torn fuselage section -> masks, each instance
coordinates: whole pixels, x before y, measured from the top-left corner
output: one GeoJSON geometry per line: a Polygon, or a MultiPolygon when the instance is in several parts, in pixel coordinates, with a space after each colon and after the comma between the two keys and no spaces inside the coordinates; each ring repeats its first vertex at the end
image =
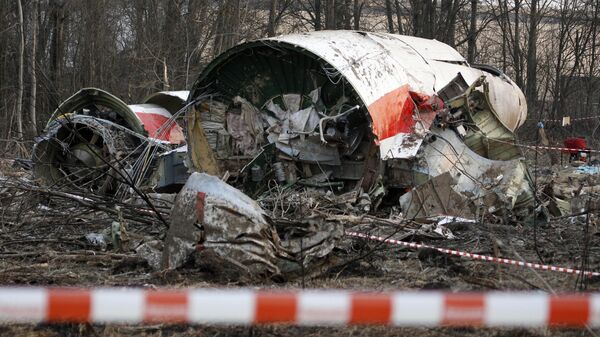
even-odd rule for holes
{"type": "Polygon", "coordinates": [[[349,83],[329,65],[310,56],[266,46],[256,46],[251,53],[233,54],[226,64],[207,74],[206,82],[211,83],[206,92],[215,94],[196,104],[191,113],[189,140],[192,162],[197,169],[213,174],[229,172],[241,185],[267,187],[263,183],[273,179],[280,183],[317,185],[338,190],[355,188],[364,178],[363,171],[369,159],[374,139],[370,129],[367,109],[349,83]],[[208,148],[213,156],[207,156],[208,148]]]}
{"type": "Polygon", "coordinates": [[[183,107],[186,98],[175,96],[170,99],[165,99],[170,93],[159,93],[150,97],[155,100],[168,100],[171,104],[166,108],[158,104],[145,102],[141,104],[129,105],[107,92],[96,88],[84,88],[63,102],[50,118],[43,134],[37,137],[33,152],[34,174],[47,185],[59,187],[64,185],[80,188],[103,194],[115,194],[131,185],[153,188],[157,179],[152,177],[160,160],[154,155],[169,151],[185,142],[183,130],[173,118],[172,112],[178,110],[175,100],[179,100],[179,107],[183,107]],[[150,154],[145,160],[140,160],[145,154],[150,154]]]}
{"type": "Polygon", "coordinates": [[[272,184],[298,184],[340,192],[362,189],[367,192],[386,190],[405,192],[442,174],[449,173],[454,191],[468,200],[473,210],[485,207],[487,212],[529,210],[533,196],[530,180],[515,141],[514,131],[526,118],[526,107],[523,95],[517,86],[504,75],[485,68],[470,67],[454,49],[437,41],[387,34],[342,31],[330,32],[325,31],[285,36],[243,44],[227,51],[210,64],[195,83],[189,99],[204,97],[196,102],[189,116],[189,155],[194,169],[213,174],[226,174],[234,178],[233,183],[256,196],[269,189],[272,184]]]}
{"type": "MultiPolygon", "coordinates": [[[[393,159],[388,161],[386,178],[389,186],[397,185],[412,190],[400,198],[401,207],[409,218],[429,217],[434,214],[455,215],[456,208],[447,206],[448,202],[462,205],[458,211],[462,213],[456,216],[472,218],[483,213],[487,213],[517,218],[530,216],[534,202],[534,193],[533,184],[519,148],[515,145],[516,139],[515,134],[502,123],[490,102],[489,83],[483,75],[456,97],[448,98],[448,91],[440,90],[440,96],[445,97],[445,108],[438,110],[424,142],[415,157],[397,160],[393,159]],[[452,193],[438,193],[435,186],[452,186],[452,193]],[[424,207],[426,198],[432,198],[426,202],[435,201],[436,206],[424,207]],[[406,178],[408,174],[413,180],[406,178]]],[[[460,75],[455,78],[451,85],[465,82],[460,75]]]]}

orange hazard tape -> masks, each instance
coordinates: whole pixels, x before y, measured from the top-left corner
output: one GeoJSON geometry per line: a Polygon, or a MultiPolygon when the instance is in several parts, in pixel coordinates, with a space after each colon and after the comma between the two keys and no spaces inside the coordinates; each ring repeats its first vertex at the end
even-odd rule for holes
{"type": "MultiPolygon", "coordinates": [[[[596,115],[598,116],[591,116],[574,118],[570,118],[569,121],[571,122],[575,121],[579,121],[595,119],[600,118],[600,115],[596,115]]],[[[563,119],[558,119],[540,120],[532,118],[528,118],[527,120],[532,120],[540,122],[547,123],[557,122],[562,123],[563,121],[563,119]]],[[[567,117],[569,116],[564,116],[567,117]]]]}
{"type": "Polygon", "coordinates": [[[537,269],[542,270],[559,272],[586,276],[590,277],[600,276],[600,272],[582,271],[577,269],[553,266],[507,259],[471,253],[449,249],[436,247],[412,242],[407,242],[371,235],[355,232],[346,232],[347,235],[355,237],[378,241],[417,249],[422,248],[426,248],[433,249],[445,254],[454,255],[484,261],[510,265],[537,269]]]}
{"type": "Polygon", "coordinates": [[[576,294],[554,295],[538,292],[449,293],[439,292],[407,292],[365,293],[340,290],[264,291],[245,289],[203,289],[149,290],[130,288],[66,289],[29,288],[0,288],[0,322],[8,323],[39,322],[56,323],[75,322],[134,324],[145,323],[156,323],[248,325],[277,323],[299,325],[320,325],[381,324],[400,326],[513,326],[528,327],[551,326],[600,326],[600,294],[576,294]]]}
{"type": "Polygon", "coordinates": [[[533,149],[540,150],[555,150],[563,152],[581,152],[600,153],[600,150],[586,149],[569,148],[561,147],[556,147],[537,145],[528,145],[516,143],[508,142],[500,140],[494,139],[493,142],[503,143],[513,145],[520,147],[533,149]]]}

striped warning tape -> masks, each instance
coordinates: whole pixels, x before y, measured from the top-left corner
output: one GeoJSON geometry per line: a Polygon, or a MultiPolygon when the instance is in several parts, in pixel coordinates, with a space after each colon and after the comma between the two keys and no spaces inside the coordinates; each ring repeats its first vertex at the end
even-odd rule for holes
{"type": "Polygon", "coordinates": [[[546,326],[600,326],[600,294],[575,294],[553,295],[537,292],[519,293],[515,292],[465,293],[422,292],[361,293],[340,290],[262,291],[238,289],[147,290],[130,288],[69,289],[24,288],[0,288],[0,322],[8,323],[31,322],[62,323],[66,322],[117,323],[176,323],[246,325],[277,323],[307,325],[386,324],[398,326],[546,326]]]}
{"type": "MultiPolygon", "coordinates": [[[[569,122],[578,121],[588,120],[600,118],[600,115],[595,115],[597,116],[591,116],[574,118],[570,118],[569,122]]],[[[563,122],[563,119],[556,119],[540,120],[533,118],[529,118],[526,120],[531,120],[539,122],[550,123],[556,122],[561,123],[563,122]]]]}
{"type": "Polygon", "coordinates": [[[562,147],[558,147],[529,145],[522,144],[509,142],[495,139],[494,138],[493,142],[503,143],[518,146],[520,147],[533,149],[540,150],[551,150],[575,152],[581,152],[600,153],[600,150],[584,149],[568,148],[562,147]]]}
{"type": "Polygon", "coordinates": [[[479,260],[504,264],[531,268],[549,271],[551,271],[588,276],[590,277],[595,276],[600,276],[600,272],[582,271],[577,269],[553,266],[514,260],[483,255],[448,249],[410,242],[405,242],[393,239],[387,239],[383,237],[354,232],[346,232],[347,235],[372,240],[393,244],[400,245],[407,247],[419,249],[420,248],[425,248],[434,249],[444,254],[455,255],[479,260]]]}

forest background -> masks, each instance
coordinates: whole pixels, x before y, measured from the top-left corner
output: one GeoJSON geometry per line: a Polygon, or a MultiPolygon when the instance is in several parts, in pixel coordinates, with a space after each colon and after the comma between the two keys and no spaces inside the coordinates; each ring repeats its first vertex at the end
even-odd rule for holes
{"type": "MultiPolygon", "coordinates": [[[[26,153],[27,144],[42,130],[48,117],[60,102],[81,88],[93,86],[109,91],[131,104],[156,91],[189,89],[204,66],[220,53],[241,42],[274,35],[319,30],[348,29],[394,33],[436,39],[454,47],[471,62],[493,65],[507,74],[521,87],[527,98],[531,125],[542,119],[556,119],[563,116],[584,117],[598,114],[600,95],[599,67],[596,61],[600,52],[599,43],[600,1],[594,0],[221,0],[0,0],[0,147],[9,152],[19,148],[26,153]]],[[[575,132],[594,138],[597,120],[569,130],[560,129],[558,133],[575,132]]]]}

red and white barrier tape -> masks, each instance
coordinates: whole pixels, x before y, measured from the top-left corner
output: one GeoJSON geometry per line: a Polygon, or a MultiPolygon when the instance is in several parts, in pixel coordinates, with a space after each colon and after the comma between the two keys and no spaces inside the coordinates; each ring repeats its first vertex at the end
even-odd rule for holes
{"type": "Polygon", "coordinates": [[[494,142],[503,143],[518,146],[520,147],[533,149],[540,150],[551,150],[575,152],[581,152],[600,153],[600,150],[586,149],[566,148],[562,147],[558,147],[529,145],[522,144],[509,142],[498,140],[491,140],[494,142]]]}
{"type": "Polygon", "coordinates": [[[514,293],[508,292],[470,293],[415,292],[361,293],[338,290],[278,291],[260,291],[233,289],[150,290],[126,288],[82,289],[0,288],[0,322],[10,323],[21,322],[45,322],[52,323],[75,322],[108,323],[174,323],[246,325],[273,323],[309,325],[385,324],[402,326],[600,326],[600,294],[577,294],[551,295],[543,293],[514,293]]]}
{"type": "Polygon", "coordinates": [[[540,146],[531,145],[515,144],[514,145],[527,148],[534,149],[551,150],[575,152],[585,152],[596,153],[600,153],[600,150],[584,149],[567,148],[561,147],[540,146]]]}
{"type": "Polygon", "coordinates": [[[417,249],[424,248],[434,249],[442,253],[475,259],[484,261],[497,263],[531,268],[579,275],[580,274],[591,277],[594,276],[600,276],[600,272],[582,271],[577,269],[553,266],[507,259],[477,254],[437,247],[411,242],[405,242],[393,239],[388,239],[378,236],[371,235],[355,232],[346,232],[347,235],[372,240],[394,244],[417,249]]]}
{"type": "MultiPolygon", "coordinates": [[[[580,117],[576,118],[572,118],[568,121],[572,122],[575,121],[579,121],[595,119],[600,118],[600,114],[596,116],[580,117]]],[[[563,121],[563,119],[556,119],[544,120],[540,120],[532,118],[528,118],[527,120],[531,120],[540,122],[547,123],[557,122],[562,123],[563,121]]]]}

